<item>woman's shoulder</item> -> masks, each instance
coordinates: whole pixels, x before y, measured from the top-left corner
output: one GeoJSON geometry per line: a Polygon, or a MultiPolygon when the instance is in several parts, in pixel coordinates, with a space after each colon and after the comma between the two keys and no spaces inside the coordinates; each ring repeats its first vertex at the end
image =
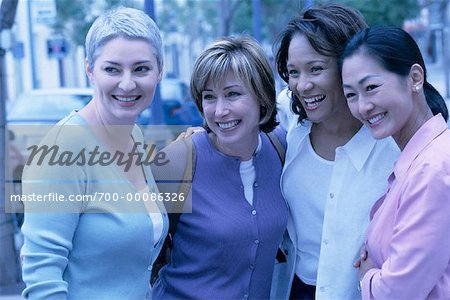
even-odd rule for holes
{"type": "Polygon", "coordinates": [[[284,146],[285,148],[286,146],[286,138],[287,132],[282,128],[278,126],[272,132],[284,146]]]}
{"type": "MultiPolygon", "coordinates": [[[[156,182],[160,190],[164,190],[163,186],[168,186],[167,182],[174,182],[178,185],[184,176],[186,168],[193,168],[193,157],[195,149],[192,142],[187,139],[176,140],[159,151],[156,155],[157,155],[164,160],[163,164],[152,163],[150,166],[156,182]]],[[[170,187],[171,190],[174,187],[170,187]]]]}
{"type": "Polygon", "coordinates": [[[49,129],[46,133],[40,144],[43,145],[56,145],[60,147],[67,148],[78,148],[84,145],[89,141],[94,142],[91,138],[90,130],[87,123],[74,111],[49,129]]]}
{"type": "Polygon", "coordinates": [[[450,176],[450,148],[447,146],[450,145],[450,131],[448,128],[447,130],[430,142],[426,148],[425,148],[418,154],[413,163],[415,169],[425,173],[434,174],[435,177],[444,176],[450,176]]]}

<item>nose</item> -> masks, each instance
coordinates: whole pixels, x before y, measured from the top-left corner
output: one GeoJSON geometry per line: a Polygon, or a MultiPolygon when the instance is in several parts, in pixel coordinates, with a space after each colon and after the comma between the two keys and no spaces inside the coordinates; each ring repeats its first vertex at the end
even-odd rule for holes
{"type": "Polygon", "coordinates": [[[215,110],[215,116],[219,118],[226,116],[229,112],[229,105],[228,101],[227,101],[221,97],[220,96],[217,100],[215,110]]]}
{"type": "Polygon", "coordinates": [[[359,97],[358,106],[358,110],[360,114],[361,115],[365,117],[369,115],[371,110],[375,107],[374,106],[371,100],[366,97],[362,96],[359,97]]]}
{"type": "Polygon", "coordinates": [[[127,92],[131,91],[136,88],[136,83],[133,77],[130,73],[126,72],[125,72],[121,78],[119,84],[119,88],[124,91],[127,92]]]}
{"type": "Polygon", "coordinates": [[[304,94],[307,91],[312,89],[313,85],[313,84],[310,77],[306,75],[301,74],[293,83],[294,87],[294,90],[298,93],[296,94],[300,95],[304,94]]]}

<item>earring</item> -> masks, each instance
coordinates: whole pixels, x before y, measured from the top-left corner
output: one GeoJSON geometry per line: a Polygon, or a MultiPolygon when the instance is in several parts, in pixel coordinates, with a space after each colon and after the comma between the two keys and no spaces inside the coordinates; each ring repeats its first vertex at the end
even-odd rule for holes
{"type": "Polygon", "coordinates": [[[417,84],[415,87],[414,85],[414,90],[415,92],[419,92],[420,88],[419,84],[418,86],[417,84]]]}

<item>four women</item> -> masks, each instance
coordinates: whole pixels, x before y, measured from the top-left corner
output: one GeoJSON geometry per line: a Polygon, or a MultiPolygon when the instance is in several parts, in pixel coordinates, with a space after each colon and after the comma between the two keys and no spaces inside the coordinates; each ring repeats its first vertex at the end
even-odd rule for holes
{"type": "MultiPolygon", "coordinates": [[[[269,298],[275,257],[287,222],[290,272],[288,281],[278,283],[276,297],[299,299],[359,299],[357,270],[352,267],[366,234],[370,207],[384,194],[400,147],[402,153],[389,180],[389,191],[372,209],[372,220],[363,254],[358,262],[364,298],[401,298],[417,296],[417,289],[406,289],[404,285],[420,287],[420,297],[445,298],[450,295],[449,274],[450,245],[444,237],[450,226],[446,213],[449,209],[450,171],[449,132],[443,119],[449,117],[442,99],[426,81],[426,71],[420,52],[412,39],[400,29],[378,28],[368,29],[360,14],[348,6],[329,4],[308,8],[290,22],[280,35],[276,59],[278,71],[289,87],[280,106],[281,125],[287,130],[286,163],[282,171],[282,158],[273,144],[274,138],[284,145],[284,134],[277,128],[274,79],[263,49],[250,38],[223,38],[208,46],[197,59],[191,79],[191,91],[198,108],[205,118],[207,131],[192,135],[193,150],[198,154],[193,166],[192,188],[189,195],[191,212],[180,215],[170,263],[163,268],[151,293],[156,298],[269,298]],[[338,62],[341,55],[344,93],[338,62]],[[361,30],[351,41],[344,52],[344,46],[351,37],[361,30]],[[283,195],[289,204],[289,214],[283,195]]],[[[167,218],[164,207],[157,201],[153,205],[135,204],[127,207],[102,203],[72,203],[59,213],[40,214],[37,204],[28,204],[24,225],[23,278],[27,285],[23,296],[34,298],[121,298],[140,299],[145,297],[151,267],[167,231],[167,218]],[[96,284],[96,278],[102,278],[102,285],[96,284]]],[[[42,142],[73,151],[99,146],[111,152],[130,153],[143,144],[142,135],[134,125],[137,115],[149,105],[162,75],[161,37],[154,22],[138,10],[121,8],[98,18],[89,31],[86,41],[87,60],[86,71],[94,87],[94,98],[86,107],[62,120],[42,142]]],[[[129,193],[154,193],[158,192],[149,168],[138,163],[129,168],[123,165],[94,166],[80,163],[69,168],[37,165],[26,168],[24,176],[23,194],[58,192],[62,194],[129,193]]],[[[163,150],[171,164],[154,171],[156,180],[184,169],[187,153],[183,141],[178,141],[163,150]]]]}

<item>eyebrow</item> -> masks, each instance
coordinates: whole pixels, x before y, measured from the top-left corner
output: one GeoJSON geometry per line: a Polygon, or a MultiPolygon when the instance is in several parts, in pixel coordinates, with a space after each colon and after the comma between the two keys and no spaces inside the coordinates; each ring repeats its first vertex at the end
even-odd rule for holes
{"type": "MultiPolygon", "coordinates": [[[[325,60],[312,60],[314,61],[310,61],[305,64],[310,65],[317,63],[325,63],[325,64],[329,62],[325,60]]],[[[288,68],[289,66],[293,66],[295,64],[289,63],[287,64],[288,68]]]]}
{"type": "MultiPolygon", "coordinates": [[[[236,87],[238,88],[242,86],[235,84],[237,85],[232,85],[224,87],[223,89],[225,90],[233,88],[237,88],[236,87]]],[[[211,92],[214,90],[205,88],[204,87],[203,92],[211,92]]]]}
{"type": "MultiPolygon", "coordinates": [[[[370,79],[376,77],[380,77],[377,75],[368,75],[364,77],[358,81],[358,85],[360,85],[364,83],[366,81],[370,79]]],[[[343,87],[345,87],[350,88],[351,86],[352,85],[344,84],[343,83],[343,87]]]]}
{"type": "Polygon", "coordinates": [[[232,85],[224,87],[224,91],[225,90],[233,88],[238,88],[242,86],[235,84],[233,85],[232,85]]]}
{"type": "MultiPolygon", "coordinates": [[[[132,64],[135,65],[147,63],[151,63],[151,61],[149,60],[142,60],[144,61],[139,61],[132,64]]],[[[104,61],[104,63],[108,63],[114,65],[120,66],[120,63],[114,62],[115,61],[110,61],[106,60],[108,61],[104,61]]]]}

